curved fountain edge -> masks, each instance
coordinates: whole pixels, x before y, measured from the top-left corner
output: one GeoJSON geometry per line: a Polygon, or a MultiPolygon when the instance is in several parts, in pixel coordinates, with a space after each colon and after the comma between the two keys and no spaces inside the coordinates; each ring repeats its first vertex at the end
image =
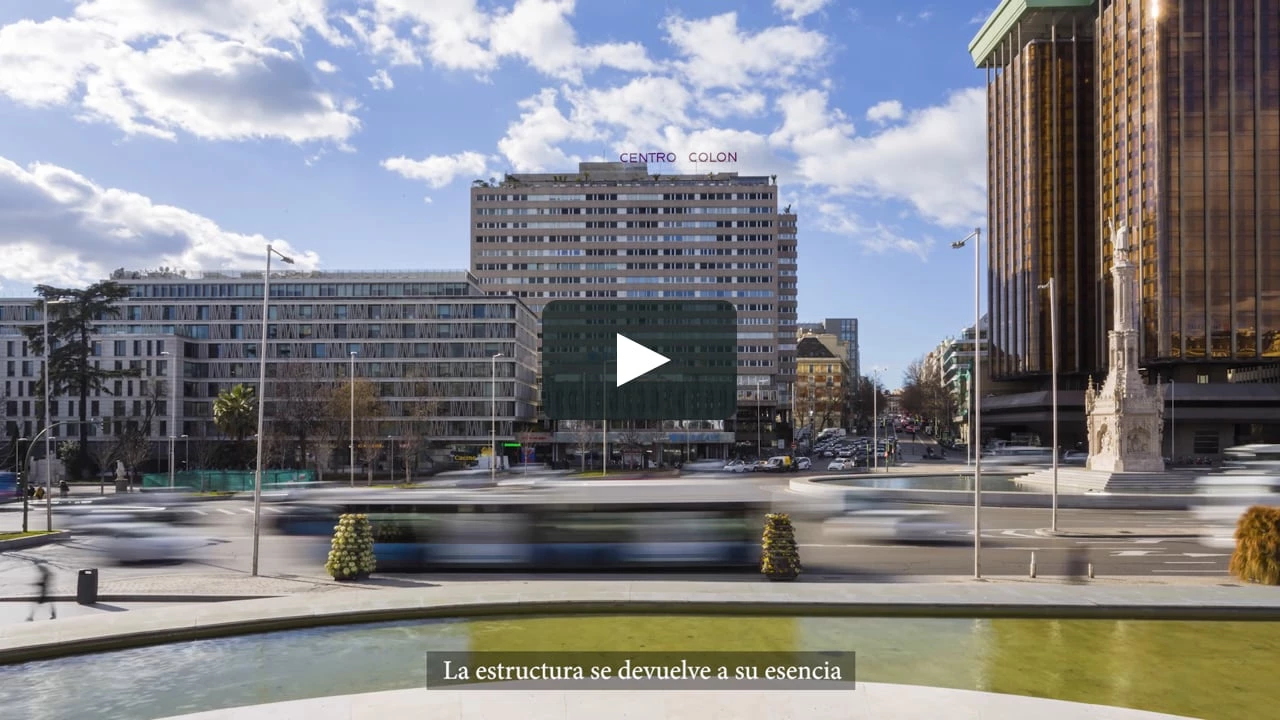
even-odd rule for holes
{"type": "MultiPolygon", "coordinates": [[[[843,720],[850,717],[875,717],[890,720],[936,716],[990,720],[1022,720],[1030,716],[1043,720],[1064,720],[1087,717],[1097,720],[1186,720],[1181,716],[1110,706],[979,691],[896,684],[859,682],[855,690],[784,691],[738,690],[703,691],[627,692],[628,717],[664,718],[698,716],[779,718],[792,717],[799,706],[808,720],[843,720]]],[[[617,709],[618,691],[604,690],[555,691],[549,690],[492,690],[397,690],[247,706],[171,717],[164,720],[276,720],[296,717],[311,720],[350,720],[354,718],[447,718],[507,716],[518,707],[519,717],[572,719],[609,717],[617,709]]]]}
{"type": "Polygon", "coordinates": [[[209,638],[337,625],[434,618],[571,614],[766,615],[813,616],[1166,619],[1171,620],[1280,620],[1280,597],[1271,588],[1196,586],[1089,586],[1039,585],[1030,590],[1022,584],[997,581],[915,584],[762,583],[729,585],[713,582],[681,582],[554,581],[534,583],[502,582],[457,584],[427,588],[320,593],[182,607],[172,607],[0,627],[0,664],[5,664],[209,638]]]}

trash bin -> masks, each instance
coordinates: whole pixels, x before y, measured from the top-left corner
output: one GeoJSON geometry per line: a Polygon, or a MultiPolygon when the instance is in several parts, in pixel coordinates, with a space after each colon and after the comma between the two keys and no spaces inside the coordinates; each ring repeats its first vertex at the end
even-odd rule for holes
{"type": "Polygon", "coordinates": [[[78,572],[77,593],[77,603],[83,605],[89,605],[97,603],[98,593],[98,569],[83,569],[78,572]]]}

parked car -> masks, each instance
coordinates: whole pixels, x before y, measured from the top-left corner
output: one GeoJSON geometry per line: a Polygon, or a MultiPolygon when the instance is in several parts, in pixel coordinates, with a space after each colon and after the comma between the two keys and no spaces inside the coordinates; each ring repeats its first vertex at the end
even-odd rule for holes
{"type": "Polygon", "coordinates": [[[838,458],[829,463],[827,470],[830,471],[846,471],[853,470],[856,466],[853,461],[845,459],[838,458]]]}

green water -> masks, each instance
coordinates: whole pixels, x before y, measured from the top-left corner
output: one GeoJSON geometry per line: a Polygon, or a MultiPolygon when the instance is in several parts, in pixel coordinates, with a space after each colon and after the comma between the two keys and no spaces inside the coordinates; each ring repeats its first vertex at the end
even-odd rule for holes
{"type": "Polygon", "coordinates": [[[83,717],[141,720],[242,705],[423,686],[426,651],[512,652],[597,651],[751,651],[850,650],[857,653],[858,680],[979,690],[1111,705],[1214,720],[1275,717],[1274,688],[1280,666],[1280,623],[1069,620],[1010,620],[652,616],[568,616],[560,617],[404,622],[338,627],[197,641],[0,667],[0,708],[29,720],[83,717]]]}

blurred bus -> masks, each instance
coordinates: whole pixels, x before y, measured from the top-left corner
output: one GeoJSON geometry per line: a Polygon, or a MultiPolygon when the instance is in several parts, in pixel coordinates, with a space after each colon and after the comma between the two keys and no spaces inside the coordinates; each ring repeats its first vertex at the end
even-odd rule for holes
{"type": "Polygon", "coordinates": [[[644,490],[633,487],[536,490],[500,495],[402,491],[395,494],[293,504],[276,519],[278,529],[288,534],[330,537],[339,515],[346,513],[368,514],[373,529],[378,569],[384,571],[496,568],[543,570],[585,570],[696,567],[758,567],[763,516],[769,510],[765,499],[738,493],[705,492],[685,485],[670,493],[654,492],[665,485],[644,490]]]}

